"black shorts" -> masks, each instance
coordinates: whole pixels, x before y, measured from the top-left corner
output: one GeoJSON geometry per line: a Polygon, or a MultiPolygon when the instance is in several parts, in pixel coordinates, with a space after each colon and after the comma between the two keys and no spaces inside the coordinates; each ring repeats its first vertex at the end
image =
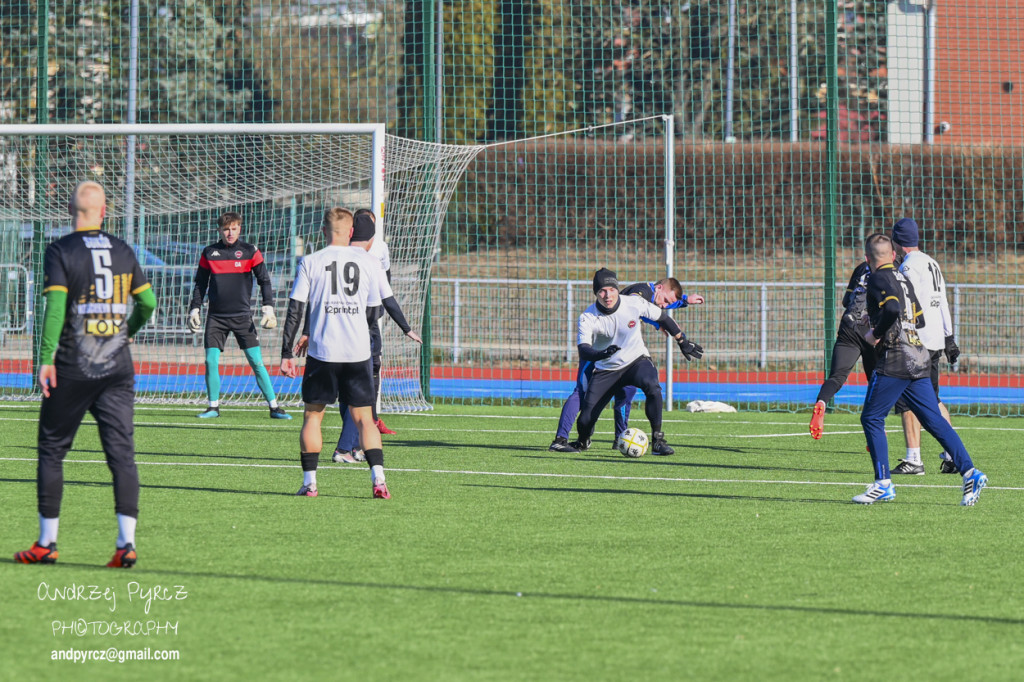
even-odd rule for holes
{"type": "Polygon", "coordinates": [[[230,317],[208,316],[204,336],[204,349],[215,348],[223,351],[225,342],[229,334],[234,334],[240,348],[244,350],[259,345],[259,337],[251,314],[230,317]]]}
{"type": "Polygon", "coordinates": [[[134,457],[133,425],[134,403],[134,374],[130,372],[101,379],[83,379],[64,376],[58,376],[57,386],[51,390],[51,397],[42,399],[38,428],[38,445],[41,452],[56,453],[61,460],[71,446],[77,431],[86,413],[91,412],[97,422],[103,448],[109,457],[130,459],[134,457]]]}
{"type": "MultiPolygon", "coordinates": [[[[939,395],[939,381],[940,365],[942,360],[943,354],[942,350],[931,351],[930,380],[937,399],[941,402],[939,395]]],[[[909,406],[901,397],[895,405],[894,409],[897,415],[911,410],[909,406]]]]}
{"type": "Polygon", "coordinates": [[[332,404],[339,400],[350,407],[369,407],[375,405],[376,399],[371,359],[360,362],[348,363],[338,363],[324,362],[308,356],[302,381],[302,395],[304,403],[324,405],[332,404]]]}

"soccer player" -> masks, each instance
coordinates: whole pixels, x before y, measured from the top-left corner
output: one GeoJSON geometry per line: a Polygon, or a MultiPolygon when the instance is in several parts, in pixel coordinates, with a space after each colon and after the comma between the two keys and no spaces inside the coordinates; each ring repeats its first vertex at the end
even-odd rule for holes
{"type": "MultiPolygon", "coordinates": [[[[919,230],[916,222],[909,218],[902,218],[892,227],[892,237],[897,257],[903,256],[898,270],[912,283],[920,304],[924,319],[924,327],[918,330],[919,337],[931,355],[930,379],[937,398],[939,398],[939,369],[943,352],[949,363],[954,364],[961,353],[954,338],[951,316],[945,292],[945,282],[938,263],[919,249],[919,230]]],[[[896,411],[902,418],[907,457],[892,469],[892,474],[924,475],[925,471],[920,452],[921,436],[921,423],[901,400],[896,406],[896,411]]],[[[946,474],[957,473],[957,469],[948,453],[944,451],[941,455],[940,473],[946,474]]],[[[939,408],[945,420],[951,423],[948,408],[939,400],[939,408]]]]}
{"type": "Polygon", "coordinates": [[[226,212],[217,220],[222,239],[204,248],[198,266],[187,319],[187,330],[197,334],[202,328],[200,310],[204,298],[209,292],[209,307],[204,337],[206,378],[208,408],[197,416],[204,419],[220,417],[219,398],[220,389],[219,360],[228,335],[233,333],[253,372],[259,388],[268,403],[272,419],[292,419],[278,404],[270,377],[263,363],[258,334],[253,320],[250,300],[254,275],[260,287],[262,302],[261,328],[272,329],[277,326],[270,276],[259,248],[240,239],[242,219],[238,213],[226,212]]]}
{"type": "MultiPolygon", "coordinates": [[[[664,278],[656,282],[643,282],[630,285],[620,292],[621,296],[637,295],[665,310],[703,304],[705,299],[699,295],[683,295],[680,283],[674,278],[664,278]]],[[[573,452],[574,448],[569,445],[568,435],[579,412],[581,400],[587,389],[596,364],[592,361],[581,360],[577,370],[576,386],[563,405],[555,438],[549,447],[549,451],[562,452],[573,452]]],[[[617,450],[620,434],[627,428],[632,401],[636,393],[636,386],[625,386],[615,393],[614,402],[615,436],[612,447],[617,450]]],[[[685,336],[674,320],[668,317],[668,322],[665,326],[665,332],[677,340],[685,336]]],[[[661,329],[661,324],[646,317],[640,317],[645,322],[652,325],[657,329],[661,329]]]]}
{"type": "Polygon", "coordinates": [[[38,381],[43,394],[38,427],[37,491],[40,535],[30,549],[14,554],[15,562],[54,564],[58,558],[57,539],[63,488],[63,461],[87,410],[96,420],[107,464],[112,474],[116,516],[119,530],[114,554],[107,567],[128,569],[136,563],[135,534],[140,494],[133,438],[134,370],[128,343],[155,311],[156,297],[130,246],[100,228],[107,208],[104,188],[95,182],[82,182],[75,189],[69,206],[75,231],[47,246],[44,258],[44,284],[45,308],[40,349],[38,381]],[[128,296],[136,302],[128,315],[128,296]]]}
{"type": "MultiPolygon", "coordinates": [[[[675,452],[666,442],[661,428],[663,399],[657,370],[643,341],[639,322],[642,316],[664,325],[670,319],[667,312],[641,296],[620,296],[617,277],[610,269],[602,268],[595,273],[593,284],[596,301],[581,314],[578,320],[577,347],[581,360],[595,362],[595,368],[583,400],[577,424],[578,440],[571,444],[573,453],[588,449],[599,414],[619,389],[625,386],[636,386],[645,392],[645,413],[651,426],[652,436],[651,452],[665,456],[675,452]]],[[[702,356],[704,350],[684,336],[676,341],[687,361],[702,356]]]]}
{"type": "Polygon", "coordinates": [[[823,433],[825,409],[827,404],[843,386],[858,359],[862,359],[862,364],[865,375],[869,380],[875,368],[875,348],[864,340],[864,336],[869,328],[869,321],[865,305],[867,279],[870,274],[870,270],[866,261],[859,264],[854,270],[843,298],[844,312],[833,348],[829,376],[820,387],[813,410],[809,428],[813,439],[820,439],[823,433]]]}
{"type": "MultiPolygon", "coordinates": [[[[395,297],[390,285],[390,257],[388,248],[382,239],[375,239],[375,215],[368,209],[358,209],[354,215],[354,226],[350,245],[363,248],[378,259],[381,265],[380,290],[382,306],[375,309],[369,328],[375,395],[372,414],[377,430],[384,435],[397,433],[388,428],[376,412],[376,400],[380,390],[380,375],[382,355],[382,337],[378,320],[382,316],[381,307],[392,318],[405,335],[417,343],[422,343],[420,336],[412,329],[395,297]]],[[[339,407],[343,421],[343,427],[332,460],[339,463],[353,463],[365,461],[365,452],[359,447],[359,432],[345,402],[340,402],[339,407]]]]}
{"type": "MultiPolygon", "coordinates": [[[[355,233],[353,243],[361,241],[355,237],[367,237],[367,250],[378,259],[389,283],[391,282],[391,263],[389,246],[384,240],[374,238],[376,216],[370,209],[362,208],[355,211],[355,233]]],[[[378,395],[380,390],[380,374],[382,350],[382,339],[379,326],[374,323],[371,327],[371,346],[373,354],[375,387],[378,395]]],[[[383,305],[388,314],[400,327],[405,334],[418,343],[422,343],[422,339],[406,325],[398,321],[406,319],[393,295],[390,300],[384,300],[383,305]]],[[[373,407],[373,416],[379,432],[386,435],[395,435],[397,432],[387,427],[383,420],[376,412],[376,402],[373,407]]],[[[384,314],[378,311],[378,319],[384,314]]]]}
{"type": "Polygon", "coordinates": [[[322,442],[321,424],[326,405],[340,399],[347,405],[358,428],[371,474],[374,498],[391,499],[384,475],[381,436],[372,418],[372,406],[375,400],[369,330],[372,307],[381,305],[378,280],[382,275],[379,262],[364,249],[350,245],[353,228],[353,214],[345,208],[332,208],[325,213],[322,227],[328,246],[304,257],[300,262],[290,297],[282,342],[281,373],[292,378],[296,373],[292,344],[303,320],[303,307],[308,302],[310,309],[310,330],[306,367],[302,382],[302,394],[305,408],[300,440],[300,455],[304,481],[296,495],[310,497],[318,496],[316,473],[322,442]]]}
{"type": "Polygon", "coordinates": [[[866,240],[865,249],[871,274],[867,282],[866,304],[871,326],[865,336],[867,342],[878,347],[876,368],[869,383],[861,418],[876,478],[865,492],[854,497],[852,501],[863,504],[895,500],[895,488],[890,479],[888,447],[884,426],[885,416],[901,396],[923,425],[951,455],[952,461],[963,478],[961,506],[974,506],[988,481],[987,477],[975,467],[960,438],[940,412],[938,401],[930,381],[931,353],[918,337],[918,331],[924,324],[913,285],[894,267],[893,241],[885,234],[873,234],[866,240]]]}

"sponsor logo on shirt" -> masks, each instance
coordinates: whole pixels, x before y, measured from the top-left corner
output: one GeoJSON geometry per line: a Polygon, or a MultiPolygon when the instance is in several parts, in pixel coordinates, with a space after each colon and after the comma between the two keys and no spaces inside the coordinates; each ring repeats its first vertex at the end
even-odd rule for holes
{"type": "Polygon", "coordinates": [[[628,327],[631,329],[635,327],[637,323],[636,320],[630,320],[628,324],[628,327]]]}
{"type": "Polygon", "coordinates": [[[85,331],[86,335],[104,337],[113,336],[119,333],[120,329],[120,320],[114,320],[101,319],[97,320],[86,320],[85,331]]]}
{"type": "Polygon", "coordinates": [[[234,265],[237,268],[241,268],[242,266],[241,262],[235,260],[234,265]]]}
{"type": "Polygon", "coordinates": [[[123,304],[99,302],[94,303],[80,303],[76,305],[77,312],[82,315],[91,314],[103,314],[108,313],[127,314],[127,305],[123,304]]]}
{"type": "Polygon", "coordinates": [[[220,255],[219,251],[215,250],[211,252],[211,256],[218,256],[220,255]]]}
{"type": "Polygon", "coordinates": [[[324,304],[324,312],[327,314],[343,314],[356,315],[361,314],[360,306],[340,305],[324,304]]]}

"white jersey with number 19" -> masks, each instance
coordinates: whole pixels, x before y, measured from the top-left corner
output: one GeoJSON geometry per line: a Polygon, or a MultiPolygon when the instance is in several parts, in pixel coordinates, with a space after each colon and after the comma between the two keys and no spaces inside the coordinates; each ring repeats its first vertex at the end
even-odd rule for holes
{"type": "Polygon", "coordinates": [[[290,298],[308,304],[310,321],[308,355],[324,362],[341,363],[361,362],[370,358],[370,342],[366,311],[367,307],[381,305],[379,278],[383,277],[379,261],[360,247],[343,246],[329,246],[304,257],[300,261],[290,298]]]}

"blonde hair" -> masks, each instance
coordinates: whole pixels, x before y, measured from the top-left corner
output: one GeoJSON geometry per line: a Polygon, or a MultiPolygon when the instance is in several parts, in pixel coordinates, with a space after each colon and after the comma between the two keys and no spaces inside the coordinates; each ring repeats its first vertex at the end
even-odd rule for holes
{"type": "Polygon", "coordinates": [[[336,240],[342,245],[348,245],[350,242],[354,221],[353,213],[349,209],[338,207],[334,207],[327,210],[324,215],[322,223],[322,229],[329,242],[333,244],[336,240]]]}
{"type": "Polygon", "coordinates": [[[106,203],[105,189],[98,183],[93,181],[83,181],[74,188],[70,202],[71,214],[80,225],[98,225],[102,220],[106,203]]]}

